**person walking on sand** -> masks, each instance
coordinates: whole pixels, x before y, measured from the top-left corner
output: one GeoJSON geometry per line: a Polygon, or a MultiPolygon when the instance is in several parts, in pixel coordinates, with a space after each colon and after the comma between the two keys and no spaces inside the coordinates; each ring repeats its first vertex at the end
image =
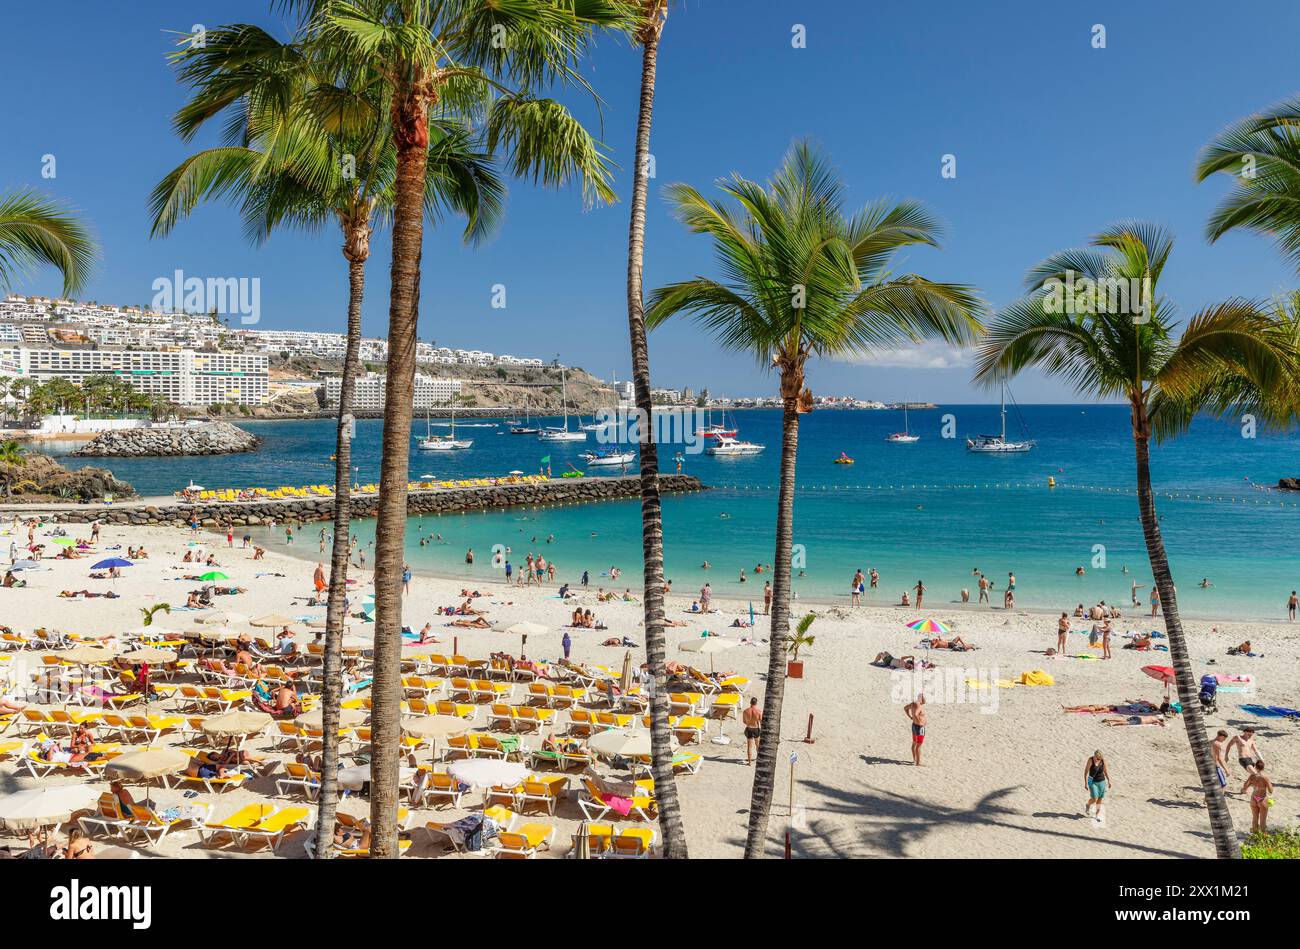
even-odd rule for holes
{"type": "Polygon", "coordinates": [[[765,584],[763,594],[763,611],[764,615],[770,615],[771,606],[773,595],[772,587],[769,580],[765,584]]]}
{"type": "Polygon", "coordinates": [[[1226,756],[1231,756],[1235,748],[1239,764],[1249,775],[1254,765],[1258,760],[1260,756],[1255,744],[1255,729],[1251,726],[1246,726],[1241,733],[1230,741],[1225,752],[1226,756]]]}
{"type": "Polygon", "coordinates": [[[1251,833],[1267,833],[1267,818],[1268,810],[1272,805],[1272,796],[1274,789],[1270,779],[1264,774],[1265,764],[1262,760],[1256,760],[1250,773],[1239,792],[1245,795],[1249,790],[1249,798],[1252,820],[1251,833]]]}
{"type": "Polygon", "coordinates": [[[403,592],[404,595],[410,595],[410,585],[412,577],[412,571],[409,563],[404,563],[402,576],[403,592]]]}
{"type": "Polygon", "coordinates": [[[918,610],[921,608],[922,604],[923,595],[926,590],[922,580],[918,579],[915,587],[916,599],[915,605],[918,610]]]}
{"type": "Polygon", "coordinates": [[[1062,612],[1061,616],[1058,622],[1058,628],[1057,651],[1058,655],[1064,655],[1066,650],[1067,642],[1067,638],[1071,625],[1070,618],[1066,612],[1062,612]]]}
{"type": "Polygon", "coordinates": [[[922,766],[921,756],[922,746],[925,739],[925,732],[927,721],[925,707],[926,701],[923,692],[915,700],[904,707],[904,712],[909,720],[912,738],[911,749],[914,766],[922,766]]]}
{"type": "Polygon", "coordinates": [[[1297,609],[1300,604],[1300,598],[1298,598],[1297,591],[1293,590],[1290,596],[1287,604],[1288,618],[1289,621],[1295,621],[1297,614],[1297,609]]]}
{"type": "Polygon", "coordinates": [[[746,765],[752,765],[754,756],[758,751],[763,713],[762,708],[758,705],[758,697],[751,697],[749,706],[742,712],[742,720],[746,742],[746,765]]]}
{"type": "Polygon", "coordinates": [[[1228,783],[1228,768],[1226,751],[1229,739],[1229,734],[1226,730],[1220,729],[1211,743],[1211,748],[1216,770],[1219,786],[1227,794],[1232,793],[1227,791],[1228,783]]]}
{"type": "Polygon", "coordinates": [[[1151,614],[1149,614],[1153,617],[1157,616],[1160,606],[1160,597],[1158,589],[1153,585],[1150,596],[1151,614]]]}
{"type": "Polygon", "coordinates": [[[1089,797],[1085,810],[1085,814],[1093,817],[1098,824],[1104,823],[1104,798],[1109,786],[1113,787],[1106,763],[1100,750],[1096,750],[1085,764],[1084,778],[1089,797]],[[1093,814],[1094,805],[1096,809],[1093,814]]]}
{"type": "Polygon", "coordinates": [[[1102,647],[1103,651],[1102,658],[1108,660],[1112,658],[1111,649],[1111,637],[1113,629],[1110,618],[1105,618],[1102,622],[1101,630],[1102,634],[1102,647]]]}
{"type": "Polygon", "coordinates": [[[572,642],[571,638],[567,630],[563,635],[561,643],[564,659],[568,660],[570,657],[572,642]]]}
{"type": "Polygon", "coordinates": [[[710,606],[712,593],[710,583],[705,583],[700,592],[699,599],[701,611],[706,613],[711,612],[710,606]]]}
{"type": "Polygon", "coordinates": [[[865,578],[863,573],[860,568],[856,570],[851,582],[851,606],[856,607],[861,605],[861,594],[863,589],[865,578]]]}

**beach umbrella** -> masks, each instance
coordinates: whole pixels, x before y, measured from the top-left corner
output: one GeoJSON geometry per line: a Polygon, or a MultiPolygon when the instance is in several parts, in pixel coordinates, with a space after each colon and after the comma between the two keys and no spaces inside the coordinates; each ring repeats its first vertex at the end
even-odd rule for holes
{"type": "Polygon", "coordinates": [[[454,716],[440,715],[430,716],[403,716],[401,720],[401,729],[403,733],[416,737],[425,738],[433,740],[455,736],[462,734],[473,726],[473,722],[454,716]]]}
{"type": "Polygon", "coordinates": [[[150,647],[146,647],[141,649],[119,654],[117,658],[122,661],[134,665],[146,664],[153,665],[165,665],[176,662],[177,656],[175,651],[150,647]]]}
{"type": "Polygon", "coordinates": [[[36,562],[31,560],[20,560],[14,562],[8,569],[15,572],[36,569],[40,569],[40,565],[36,562]]]}
{"type": "Polygon", "coordinates": [[[631,757],[651,754],[651,738],[648,731],[624,732],[617,730],[610,730],[594,735],[588,742],[589,747],[597,753],[611,757],[618,756],[631,757]]]}
{"type": "Polygon", "coordinates": [[[574,845],[572,853],[573,858],[578,859],[590,859],[590,844],[591,836],[589,830],[587,821],[583,820],[574,835],[574,845]]]}
{"type": "Polygon", "coordinates": [[[134,566],[133,562],[120,558],[107,558],[92,565],[90,569],[95,570],[99,570],[134,566]]]}
{"type": "Polygon", "coordinates": [[[713,636],[684,640],[678,647],[683,651],[704,653],[710,655],[710,668],[713,672],[713,655],[741,645],[739,641],[723,637],[713,636]]]}
{"type": "Polygon", "coordinates": [[[112,777],[128,780],[147,780],[177,773],[186,769],[190,761],[190,756],[179,749],[164,747],[151,747],[124,754],[109,761],[104,772],[112,777]]]}
{"type": "Polygon", "coordinates": [[[228,576],[222,572],[218,571],[210,571],[210,572],[200,575],[199,580],[202,581],[210,581],[229,580],[228,576]]]}
{"type": "Polygon", "coordinates": [[[236,612],[224,611],[215,611],[196,618],[194,622],[205,625],[227,625],[248,623],[248,617],[244,614],[236,612]]]}
{"type": "Polygon", "coordinates": [[[1166,685],[1166,699],[1168,699],[1169,693],[1169,687],[1175,682],[1176,676],[1173,667],[1163,666],[1150,665],[1142,667],[1141,671],[1147,675],[1166,685]]]}
{"type": "Polygon", "coordinates": [[[255,617],[249,620],[250,625],[256,627],[281,627],[292,624],[297,621],[294,617],[290,617],[279,613],[270,613],[255,617]]]}
{"type": "MultiPolygon", "coordinates": [[[[364,724],[367,716],[364,710],[352,708],[340,708],[339,713],[339,727],[349,727],[364,724]]],[[[296,718],[295,723],[307,727],[319,728],[323,726],[323,709],[318,707],[296,718]]]]}
{"type": "Polygon", "coordinates": [[[630,650],[626,651],[620,678],[620,690],[625,693],[630,690],[632,681],[632,659],[630,650]]]}
{"type": "Polygon", "coordinates": [[[528,773],[527,767],[520,763],[496,759],[476,758],[455,761],[448,766],[447,772],[462,783],[472,787],[487,788],[502,785],[513,785],[519,783],[528,773]]]}
{"type": "Polygon", "coordinates": [[[509,634],[524,636],[531,635],[540,635],[549,631],[549,627],[533,622],[525,621],[515,623],[503,628],[497,630],[509,634]]]}
{"type": "Polygon", "coordinates": [[[64,823],[77,811],[94,807],[100,792],[91,784],[65,784],[54,786],[44,786],[20,791],[0,797],[0,826],[11,831],[20,831],[64,823]]]}
{"type": "Polygon", "coordinates": [[[258,711],[234,711],[206,719],[202,724],[202,731],[210,737],[246,737],[260,733],[273,719],[266,713],[258,711]]]}
{"type": "Polygon", "coordinates": [[[931,619],[919,619],[904,625],[915,632],[931,635],[937,634],[942,635],[946,635],[950,632],[950,628],[945,624],[939,621],[931,619]]]}
{"type": "Polygon", "coordinates": [[[61,662],[78,665],[89,665],[110,662],[114,657],[113,651],[96,644],[84,643],[65,650],[60,650],[53,653],[61,662]]]}

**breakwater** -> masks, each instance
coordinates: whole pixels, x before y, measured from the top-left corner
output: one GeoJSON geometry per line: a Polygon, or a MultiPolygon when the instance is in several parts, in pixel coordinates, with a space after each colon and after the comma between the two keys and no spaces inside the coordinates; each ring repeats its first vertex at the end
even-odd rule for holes
{"type": "MultiPolygon", "coordinates": [[[[99,520],[109,524],[175,526],[184,527],[196,520],[204,527],[227,526],[260,526],[272,520],[299,522],[329,520],[334,515],[332,496],[241,501],[169,501],[147,500],[110,504],[58,505],[0,505],[0,510],[6,517],[15,511],[23,517],[41,517],[62,522],[83,523],[99,520]]],[[[457,513],[559,503],[633,499],[639,497],[639,476],[552,479],[548,481],[412,490],[407,497],[409,515],[457,513]]],[[[666,474],[659,476],[661,491],[674,494],[707,490],[694,475],[666,474]]],[[[379,500],[375,493],[353,493],[351,516],[355,518],[374,517],[379,500]]]]}

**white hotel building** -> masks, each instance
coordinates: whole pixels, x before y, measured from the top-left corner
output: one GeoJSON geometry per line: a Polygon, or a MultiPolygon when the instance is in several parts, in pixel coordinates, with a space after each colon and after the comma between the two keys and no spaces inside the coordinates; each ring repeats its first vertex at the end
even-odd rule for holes
{"type": "Polygon", "coordinates": [[[268,364],[266,355],[223,352],[36,348],[0,344],[0,362],[19,378],[29,378],[43,384],[58,377],[79,385],[88,378],[101,375],[115,376],[129,382],[137,391],[160,395],[180,405],[205,406],[220,403],[263,405],[268,399],[268,364]]]}
{"type": "MultiPolygon", "coordinates": [[[[456,379],[435,378],[418,373],[415,377],[414,409],[435,408],[446,405],[462,391],[463,381],[456,379]]],[[[385,407],[386,377],[383,373],[367,373],[357,377],[353,398],[353,410],[381,410],[385,407]]],[[[325,380],[326,405],[337,408],[340,396],[342,381],[341,376],[332,376],[325,380]]]]}

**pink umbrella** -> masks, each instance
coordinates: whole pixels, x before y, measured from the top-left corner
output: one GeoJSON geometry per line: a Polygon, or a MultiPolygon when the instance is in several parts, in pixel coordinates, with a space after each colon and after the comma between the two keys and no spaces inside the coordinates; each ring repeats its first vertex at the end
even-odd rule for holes
{"type": "Polygon", "coordinates": [[[1166,685],[1166,701],[1169,696],[1169,687],[1174,683],[1176,678],[1173,667],[1150,665],[1142,667],[1142,671],[1147,675],[1166,685]]]}

